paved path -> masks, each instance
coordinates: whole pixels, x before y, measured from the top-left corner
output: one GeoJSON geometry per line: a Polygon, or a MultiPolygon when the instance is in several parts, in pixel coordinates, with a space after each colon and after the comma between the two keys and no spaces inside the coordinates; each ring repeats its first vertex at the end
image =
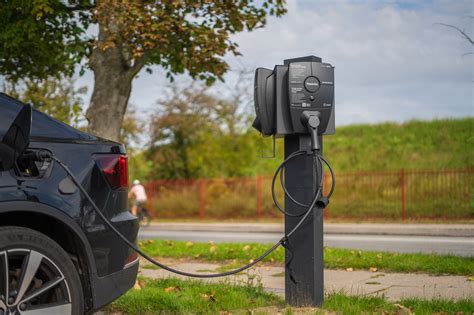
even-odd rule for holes
{"type": "MultiPolygon", "coordinates": [[[[383,235],[427,236],[472,237],[474,237],[474,224],[421,224],[379,223],[324,223],[324,234],[342,234],[383,235]]],[[[225,232],[238,232],[283,233],[284,227],[282,223],[265,223],[243,222],[153,222],[149,230],[186,231],[225,232]]]]}
{"type": "MultiPolygon", "coordinates": [[[[474,256],[474,237],[468,237],[423,236],[398,235],[388,235],[338,234],[326,234],[324,240],[326,246],[330,247],[397,252],[418,252],[427,253],[450,254],[465,256],[474,256]]],[[[149,228],[142,228],[139,235],[140,239],[166,239],[199,242],[206,242],[210,241],[219,242],[251,242],[270,243],[278,241],[282,235],[281,233],[269,232],[242,232],[232,231],[228,232],[218,231],[166,230],[155,227],[149,228]]]]}
{"type": "MultiPolygon", "coordinates": [[[[344,290],[347,294],[357,295],[384,296],[389,300],[396,301],[402,298],[415,297],[428,299],[438,297],[459,299],[465,297],[474,297],[474,283],[463,276],[434,276],[422,274],[387,273],[377,272],[359,271],[325,270],[325,288],[327,292],[344,290]]],[[[245,283],[253,276],[259,276],[254,279],[254,284],[260,276],[265,289],[284,296],[284,267],[275,267],[261,266],[240,275],[227,277],[228,280],[245,283]]],[[[176,262],[170,264],[177,269],[189,272],[214,272],[220,265],[207,263],[176,262]]],[[[142,276],[155,278],[176,277],[165,271],[141,268],[142,276]]],[[[210,279],[205,281],[223,281],[223,277],[219,279],[210,279]]]]}

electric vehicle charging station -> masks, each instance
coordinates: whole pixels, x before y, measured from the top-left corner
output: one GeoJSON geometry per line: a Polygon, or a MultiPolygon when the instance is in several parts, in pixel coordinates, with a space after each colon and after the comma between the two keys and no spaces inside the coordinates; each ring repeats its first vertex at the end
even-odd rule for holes
{"type": "MultiPolygon", "coordinates": [[[[278,65],[272,70],[258,67],[255,74],[254,96],[256,116],[253,126],[265,136],[284,137],[285,161],[299,152],[308,152],[287,163],[285,169],[285,180],[282,186],[285,190],[285,224],[285,235],[294,232],[284,245],[286,266],[285,279],[285,299],[288,304],[294,306],[320,306],[324,301],[323,225],[323,211],[328,202],[328,198],[321,196],[313,209],[308,209],[308,217],[301,225],[300,218],[305,207],[312,202],[313,196],[318,189],[322,192],[322,181],[318,183],[318,179],[323,178],[322,167],[318,168],[314,161],[314,156],[310,152],[322,152],[323,135],[335,134],[334,91],[334,66],[322,62],[321,58],[312,56],[284,60],[284,65],[278,65]]],[[[276,201],[277,207],[281,209],[276,201]]]]}
{"type": "MultiPolygon", "coordinates": [[[[335,133],[334,114],[334,67],[315,56],[310,56],[285,60],[283,65],[278,65],[272,70],[261,68],[256,70],[254,92],[256,119],[252,125],[265,136],[284,137],[285,145],[285,158],[275,172],[272,182],[272,195],[275,205],[285,216],[285,234],[281,239],[261,255],[242,267],[220,273],[209,274],[191,273],[175,269],[154,259],[140,249],[117,229],[101,211],[78,179],[65,163],[49,151],[43,150],[24,153],[28,145],[28,140],[18,142],[18,149],[12,144],[6,143],[7,147],[15,147],[13,161],[18,157],[32,161],[54,160],[66,173],[107,227],[131,249],[153,264],[167,271],[184,276],[199,278],[212,278],[233,275],[252,267],[261,261],[280,246],[285,248],[285,262],[286,266],[285,283],[285,293],[287,304],[294,306],[322,305],[324,296],[323,257],[323,211],[332,195],[335,187],[335,176],[330,164],[322,155],[322,136],[335,133]],[[332,178],[332,183],[329,193],[324,197],[323,190],[323,174],[324,164],[328,167],[332,178]],[[280,182],[285,194],[285,207],[280,206],[275,193],[275,183],[279,173],[280,182]]],[[[15,124],[7,133],[18,134],[15,124]]],[[[31,125],[30,117],[24,130],[29,132],[31,125]]],[[[4,157],[2,161],[10,161],[4,157]]]]}

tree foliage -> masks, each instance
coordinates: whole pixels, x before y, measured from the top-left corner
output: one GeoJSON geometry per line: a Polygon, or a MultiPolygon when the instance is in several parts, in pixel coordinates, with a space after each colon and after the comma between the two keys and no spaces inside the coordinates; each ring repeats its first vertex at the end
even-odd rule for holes
{"type": "MultiPolygon", "coordinates": [[[[90,51],[91,41],[85,34],[92,17],[91,12],[86,10],[75,10],[60,0],[1,0],[0,5],[1,16],[0,21],[0,73],[12,80],[27,78],[32,79],[46,79],[51,76],[67,75],[72,76],[76,67],[90,51]]],[[[72,1],[77,7],[89,1],[72,1]]]]}
{"type": "Polygon", "coordinates": [[[227,65],[222,58],[228,51],[238,55],[237,44],[230,39],[229,35],[246,30],[250,31],[265,26],[267,14],[280,16],[285,13],[284,0],[271,0],[261,1],[261,6],[256,6],[252,0],[221,1],[201,0],[172,0],[168,1],[148,0],[139,1],[131,0],[99,0],[95,1],[79,0],[62,1],[58,0],[1,0],[0,5],[2,16],[0,23],[0,41],[2,45],[0,52],[0,72],[12,78],[45,78],[50,75],[65,74],[71,75],[77,66],[95,50],[119,49],[120,57],[124,67],[140,68],[144,65],[158,64],[167,69],[169,78],[174,73],[182,73],[187,70],[192,77],[199,77],[210,82],[217,77],[221,77],[227,69],[227,65]],[[100,36],[94,35],[93,29],[89,29],[89,25],[97,25],[100,29],[100,36]]]}
{"type": "Polygon", "coordinates": [[[238,93],[226,97],[213,95],[208,87],[194,83],[189,86],[172,85],[169,89],[168,94],[157,102],[157,110],[151,120],[151,141],[147,154],[152,163],[150,178],[187,178],[229,176],[245,176],[271,170],[263,160],[259,159],[262,142],[258,133],[249,127],[248,103],[240,101],[245,97],[238,88],[232,89],[238,93]]]}
{"type": "Polygon", "coordinates": [[[139,147],[142,140],[142,134],[145,130],[145,124],[143,120],[138,118],[135,107],[127,112],[124,118],[122,125],[120,136],[120,143],[124,144],[127,149],[130,149],[139,147]]]}
{"type": "Polygon", "coordinates": [[[167,76],[171,78],[174,73],[182,73],[186,71],[194,78],[198,77],[210,83],[219,78],[227,71],[228,67],[222,57],[228,52],[238,54],[237,49],[238,45],[230,39],[229,35],[246,30],[250,31],[265,26],[267,13],[279,16],[285,13],[284,1],[278,0],[262,1],[262,7],[255,6],[252,1],[245,0],[233,1],[190,0],[172,1],[127,1],[105,0],[98,2],[93,18],[103,29],[103,37],[98,40],[97,45],[103,50],[119,47],[122,52],[122,56],[131,68],[141,67],[146,64],[158,64],[167,70],[167,76]]]}
{"type": "Polygon", "coordinates": [[[11,82],[5,81],[3,85],[3,91],[7,94],[20,100],[25,103],[31,104],[39,110],[48,114],[57,119],[73,126],[78,127],[80,122],[84,120],[83,105],[83,100],[82,96],[86,93],[87,87],[82,87],[76,88],[74,79],[68,78],[58,78],[50,77],[44,80],[24,80],[17,82],[11,82]]]}
{"type": "Polygon", "coordinates": [[[151,122],[151,155],[155,165],[159,166],[156,170],[156,176],[168,178],[189,178],[195,175],[191,170],[189,165],[190,157],[188,152],[190,147],[199,141],[200,135],[203,133],[216,131],[216,125],[212,123],[211,118],[214,113],[213,108],[214,100],[207,92],[207,88],[193,86],[186,88],[179,87],[175,85],[170,88],[167,98],[157,101],[157,110],[151,122]]]}
{"type": "Polygon", "coordinates": [[[231,39],[231,35],[243,31],[250,31],[264,26],[268,15],[282,16],[286,11],[284,0],[246,0],[224,1],[202,0],[95,0],[0,0],[0,10],[2,14],[0,21],[0,73],[12,80],[27,78],[36,79],[62,75],[71,76],[77,68],[89,67],[94,73],[94,89],[86,115],[89,131],[112,140],[119,140],[121,126],[126,112],[134,78],[145,67],[149,72],[152,65],[158,65],[165,69],[167,77],[172,80],[174,74],[187,73],[193,78],[199,78],[209,84],[222,77],[229,67],[223,58],[228,53],[238,55],[238,45],[231,39]]]}

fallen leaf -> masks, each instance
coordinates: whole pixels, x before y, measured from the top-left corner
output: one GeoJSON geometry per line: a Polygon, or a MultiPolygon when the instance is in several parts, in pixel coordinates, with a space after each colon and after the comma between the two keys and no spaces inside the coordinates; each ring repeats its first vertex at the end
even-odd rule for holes
{"type": "Polygon", "coordinates": [[[171,286],[172,287],[168,287],[163,290],[167,293],[174,292],[176,292],[177,293],[181,291],[181,289],[178,285],[177,287],[171,286]]]}
{"type": "Polygon", "coordinates": [[[411,310],[408,308],[400,304],[396,303],[393,305],[398,308],[397,315],[401,315],[412,314],[411,310]]]}
{"type": "Polygon", "coordinates": [[[374,267],[370,267],[369,270],[371,272],[377,272],[378,270],[378,268],[374,267]]]}
{"type": "Polygon", "coordinates": [[[353,268],[346,268],[346,271],[351,272],[353,271],[353,268]]]}
{"type": "Polygon", "coordinates": [[[474,281],[474,277],[470,277],[466,279],[468,280],[466,281],[474,281]]]}
{"type": "Polygon", "coordinates": [[[134,289],[139,290],[143,289],[142,288],[138,280],[137,280],[134,285],[134,289]]]}
{"type": "Polygon", "coordinates": [[[191,247],[195,244],[192,242],[187,242],[186,245],[187,247],[191,247]]]}
{"type": "Polygon", "coordinates": [[[175,289],[175,287],[168,287],[163,290],[167,293],[173,292],[175,289]]]}
{"type": "Polygon", "coordinates": [[[251,247],[249,245],[245,245],[243,248],[243,251],[247,251],[250,250],[251,247]]]}
{"type": "Polygon", "coordinates": [[[211,254],[212,253],[213,253],[217,251],[217,246],[213,245],[212,245],[209,250],[211,254]]]}
{"type": "Polygon", "coordinates": [[[215,294],[201,294],[201,297],[208,300],[215,302],[217,302],[217,300],[214,295],[215,294]]]}

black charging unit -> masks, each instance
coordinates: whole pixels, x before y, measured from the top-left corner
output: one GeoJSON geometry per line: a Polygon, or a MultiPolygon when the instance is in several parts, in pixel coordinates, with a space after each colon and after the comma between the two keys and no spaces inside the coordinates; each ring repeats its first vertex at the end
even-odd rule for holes
{"type": "MultiPolygon", "coordinates": [[[[294,200],[285,197],[285,233],[291,231],[299,222],[298,214],[305,210],[302,204],[309,204],[319,184],[317,180],[323,177],[322,168],[315,167],[313,152],[322,153],[322,136],[335,133],[334,86],[334,67],[315,56],[308,56],[285,60],[283,65],[278,65],[272,70],[258,67],[255,74],[254,97],[256,116],[253,126],[265,136],[284,137],[285,160],[297,152],[305,151],[309,152],[287,162],[285,169],[285,187],[294,200]]],[[[323,212],[327,202],[318,202],[305,221],[287,242],[285,258],[287,266],[291,266],[291,272],[287,269],[285,275],[285,301],[292,306],[319,306],[323,303],[324,295],[323,230],[323,212]]]]}

